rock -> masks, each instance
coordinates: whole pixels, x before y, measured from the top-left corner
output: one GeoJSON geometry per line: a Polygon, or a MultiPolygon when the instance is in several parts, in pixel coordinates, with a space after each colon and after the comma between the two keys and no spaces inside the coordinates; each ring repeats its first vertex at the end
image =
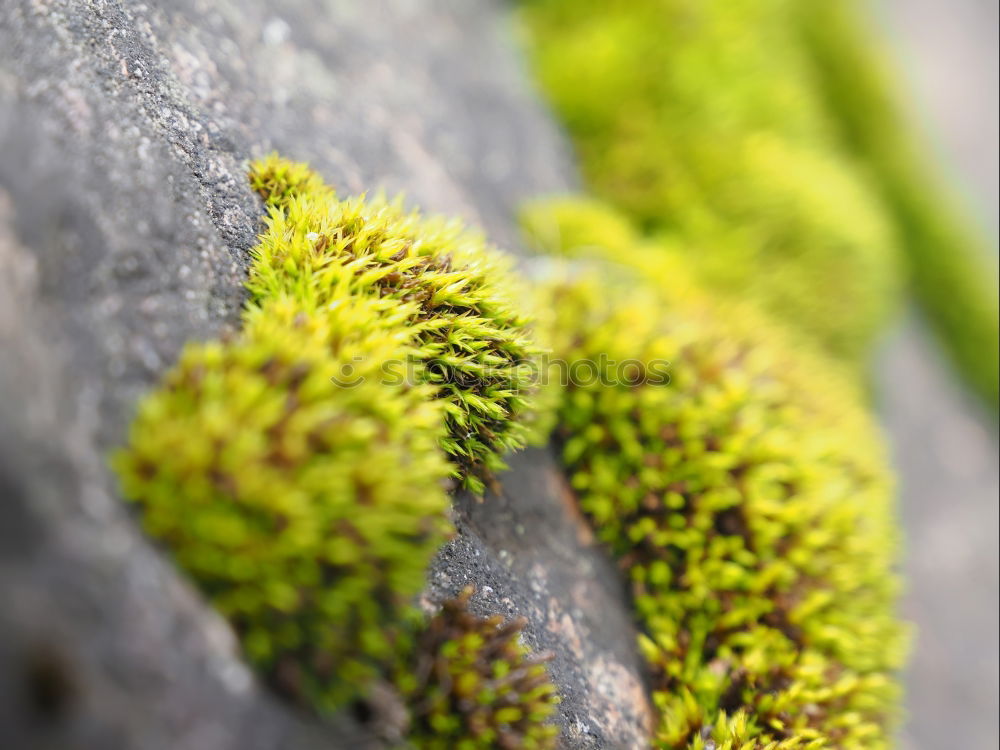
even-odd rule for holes
{"type": "MultiPolygon", "coordinates": [[[[504,247],[518,249],[513,212],[525,198],[575,184],[568,150],[528,87],[499,0],[423,0],[341,1],[177,0],[162,7],[114,0],[8,0],[0,6],[0,453],[0,583],[6,596],[0,611],[0,736],[17,748],[245,749],[379,746],[348,716],[322,722],[280,702],[258,684],[241,660],[231,632],[155,547],[143,538],[130,512],[118,499],[103,456],[121,441],[136,399],[171,365],[185,340],[215,337],[237,323],[248,251],[253,245],[262,209],[244,181],[245,160],[272,150],[310,162],[345,194],[384,187],[431,211],[459,213],[504,247]]],[[[562,693],[563,745],[571,748],[639,747],[650,717],[618,574],[588,536],[548,451],[534,449],[514,458],[497,497],[455,502],[460,535],[443,550],[429,577],[427,606],[473,582],[477,611],[527,615],[529,642],[557,653],[551,669],[562,693]]]]}

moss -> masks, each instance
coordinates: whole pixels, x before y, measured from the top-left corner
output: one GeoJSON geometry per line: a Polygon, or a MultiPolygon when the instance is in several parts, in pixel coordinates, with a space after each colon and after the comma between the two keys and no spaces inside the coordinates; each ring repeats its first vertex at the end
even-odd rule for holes
{"type": "Polygon", "coordinates": [[[287,205],[294,198],[306,195],[333,200],[337,199],[335,191],[324,183],[321,177],[305,163],[288,160],[275,153],[272,153],[252,163],[249,174],[250,183],[253,190],[259,194],[269,208],[287,205]]]}
{"type": "Polygon", "coordinates": [[[947,195],[927,166],[929,161],[899,102],[894,101],[892,79],[885,60],[880,59],[878,42],[868,36],[857,2],[809,4],[809,10],[796,16],[812,60],[818,85],[835,117],[844,141],[872,167],[881,193],[899,228],[908,262],[912,288],[936,333],[971,386],[996,410],[1000,399],[1000,371],[998,294],[996,257],[956,205],[955,197],[947,195]]]}
{"type": "Polygon", "coordinates": [[[782,333],[740,305],[721,307],[681,276],[663,275],[655,291],[641,280],[648,275],[590,259],[547,284],[539,306],[554,312],[549,323],[554,352],[570,362],[629,362],[645,376],[668,362],[669,382],[646,377],[624,379],[612,385],[579,380],[569,385],[561,404],[555,438],[579,504],[627,573],[642,634],[640,646],[653,672],[653,698],[660,717],[654,744],[664,748],[816,747],[881,749],[889,745],[900,693],[895,675],[905,650],[905,629],[895,620],[897,542],[891,483],[878,433],[859,403],[857,387],[822,359],[788,346],[782,333]]]}
{"type": "MultiPolygon", "coordinates": [[[[528,322],[515,303],[515,282],[503,257],[456,221],[421,216],[417,211],[405,211],[400,200],[362,197],[339,201],[326,189],[309,190],[275,201],[258,247],[248,287],[254,300],[266,299],[282,291],[293,295],[305,310],[319,309],[346,295],[368,296],[414,304],[414,311],[407,324],[415,334],[419,367],[414,375],[436,386],[445,410],[449,434],[440,441],[455,465],[455,473],[469,489],[480,492],[492,473],[504,466],[501,455],[524,445],[525,429],[520,421],[529,408],[529,393],[535,375],[531,361],[538,352],[529,337],[528,322]]],[[[254,184],[270,184],[265,175],[276,170],[271,160],[254,165],[254,184]]]]}
{"type": "Polygon", "coordinates": [[[448,533],[447,498],[441,484],[449,469],[437,449],[442,423],[441,409],[427,386],[388,388],[374,378],[383,360],[405,354],[405,308],[391,309],[378,299],[350,298],[321,316],[303,316],[295,300],[278,297],[265,306],[248,310],[245,333],[232,341],[190,344],[158,389],[142,400],[126,446],[114,459],[124,494],[141,505],[145,530],[168,547],[179,564],[232,623],[248,657],[280,690],[319,710],[331,709],[353,695],[404,649],[413,596],[423,587],[425,567],[448,533]],[[366,380],[351,389],[336,385],[346,362],[366,380]]]}
{"type": "MultiPolygon", "coordinates": [[[[527,407],[527,377],[519,368],[534,352],[524,321],[508,301],[512,281],[498,255],[454,222],[423,218],[381,198],[340,201],[309,167],[272,156],[256,163],[249,178],[269,206],[267,225],[251,263],[242,331],[222,341],[190,344],[158,388],[141,402],[126,446],[113,457],[124,495],[140,505],[145,529],[163,544],[236,629],[249,660],[281,691],[314,710],[327,711],[364,693],[373,680],[389,676],[412,654],[421,619],[412,605],[432,556],[450,532],[446,478],[457,473],[474,489],[501,464],[499,452],[520,445],[524,428],[514,423],[527,407]]],[[[533,737],[532,718],[511,719],[507,710],[503,724],[533,737]]],[[[544,704],[544,688],[531,694],[544,704]]]]}
{"type": "Polygon", "coordinates": [[[549,723],[559,699],[545,667],[551,654],[532,655],[520,641],[520,633],[527,622],[522,618],[505,622],[502,616],[480,617],[467,610],[474,589],[467,587],[458,598],[445,602],[419,638],[415,657],[396,680],[408,703],[411,715],[410,743],[421,750],[471,750],[493,748],[504,750],[544,750],[555,747],[559,728],[549,723]]]}
{"type": "MultiPolygon", "coordinates": [[[[756,330],[765,329],[784,341],[785,348],[804,351],[806,357],[824,357],[822,347],[800,330],[782,325],[758,307],[752,299],[748,301],[741,296],[707,288],[683,248],[665,238],[642,235],[619,210],[600,200],[583,196],[562,196],[537,200],[521,207],[520,222],[528,246],[542,254],[611,264],[641,278],[642,284],[657,292],[672,304],[712,311],[714,315],[731,319],[730,330],[735,333],[754,335],[756,330]]],[[[846,377],[855,379],[856,369],[849,363],[825,356],[825,367],[846,377]]],[[[552,314],[543,310],[538,313],[550,320],[552,314]]]]}
{"type": "Polygon", "coordinates": [[[615,205],[643,232],[666,236],[710,287],[754,299],[769,313],[808,333],[829,351],[853,363],[862,363],[876,334],[895,306],[899,292],[897,240],[864,164],[842,145],[811,75],[808,50],[791,19],[797,0],[738,0],[730,3],[695,0],[635,0],[629,3],[553,0],[526,0],[520,8],[528,49],[545,92],[573,136],[589,185],[599,197],[615,205]]]}

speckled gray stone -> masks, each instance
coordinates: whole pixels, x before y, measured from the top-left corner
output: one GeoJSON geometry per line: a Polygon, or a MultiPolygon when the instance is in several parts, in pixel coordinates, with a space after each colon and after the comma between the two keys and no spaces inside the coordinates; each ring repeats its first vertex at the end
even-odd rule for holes
{"type": "MultiPolygon", "coordinates": [[[[114,490],[103,456],[121,440],[135,401],[173,361],[185,340],[217,336],[236,323],[247,256],[258,228],[260,206],[244,182],[245,159],[274,150],[312,163],[344,193],[384,187],[429,210],[461,214],[502,246],[517,250],[513,212],[524,198],[574,184],[568,149],[528,88],[499,0],[288,0],[182,0],[147,4],[105,0],[6,0],[0,4],[0,547],[0,740],[15,748],[203,750],[377,746],[347,717],[321,722],[277,701],[242,665],[231,632],[142,535],[114,490]]],[[[527,615],[527,641],[556,653],[552,669],[562,695],[563,744],[575,748],[640,748],[649,716],[618,574],[589,538],[548,453],[538,449],[516,457],[497,497],[457,499],[455,513],[460,535],[443,550],[432,571],[424,602],[430,605],[473,581],[479,611],[527,615]]]]}

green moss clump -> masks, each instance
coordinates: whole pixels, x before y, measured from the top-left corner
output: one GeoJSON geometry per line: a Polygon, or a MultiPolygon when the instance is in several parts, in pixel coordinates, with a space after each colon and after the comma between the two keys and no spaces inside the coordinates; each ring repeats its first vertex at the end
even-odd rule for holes
{"type": "Polygon", "coordinates": [[[877,749],[889,746],[900,691],[895,676],[905,650],[905,629],[895,620],[897,536],[890,477],[878,432],[860,405],[857,386],[805,351],[787,347],[781,334],[736,306],[719,309],[681,277],[662,276],[656,291],[643,285],[644,274],[590,260],[547,284],[539,306],[552,311],[551,336],[554,353],[571,363],[604,362],[620,379],[610,384],[579,376],[571,381],[560,406],[555,437],[579,504],[628,574],[641,631],[641,648],[653,671],[653,699],[660,717],[654,743],[661,748],[814,748],[877,749]],[[614,364],[629,362],[627,372],[614,364]]]}
{"type": "MultiPolygon", "coordinates": [[[[432,556],[451,531],[445,485],[456,472],[474,489],[501,464],[499,453],[520,445],[524,428],[515,423],[527,405],[528,374],[518,370],[534,352],[524,320],[508,302],[511,279],[500,258],[456,223],[423,218],[383,199],[340,201],[309,167],[273,156],[256,163],[249,179],[269,204],[267,225],[250,267],[242,332],[225,340],[189,345],[158,388],[141,402],[126,445],[113,459],[125,495],[141,506],[145,530],[163,543],[237,631],[249,660],[281,691],[315,710],[326,711],[364,693],[371,680],[393,674],[412,651],[421,618],[412,605],[432,556]]],[[[505,722],[534,737],[525,720],[505,722]]]]}
{"type": "Polygon", "coordinates": [[[544,750],[555,748],[559,728],[549,723],[559,699],[545,667],[551,654],[532,655],[518,639],[526,621],[522,618],[505,623],[501,615],[483,618],[469,612],[467,606],[474,589],[467,587],[458,598],[445,602],[419,639],[414,659],[396,680],[411,711],[410,743],[421,750],[544,750]]]}
{"type": "Polygon", "coordinates": [[[337,195],[334,190],[325,184],[320,176],[305,163],[291,161],[273,153],[252,163],[249,175],[250,183],[253,190],[259,194],[269,208],[286,206],[294,198],[305,195],[335,200],[337,195]]]}
{"type": "Polygon", "coordinates": [[[812,77],[808,51],[792,19],[798,0],[633,0],[624,4],[593,0],[526,0],[520,8],[528,49],[545,92],[574,139],[591,190],[617,207],[643,232],[666,236],[708,286],[755,300],[766,312],[806,332],[826,349],[850,362],[862,364],[879,329],[896,305],[900,290],[896,238],[865,166],[842,144],[812,77]]]}
{"type": "Polygon", "coordinates": [[[996,410],[1000,404],[1000,343],[996,255],[988,250],[984,237],[978,236],[951,196],[947,195],[927,166],[922,147],[906,119],[903,107],[892,97],[893,85],[885,61],[879,58],[879,43],[868,35],[857,2],[846,1],[803,4],[797,17],[812,59],[818,89],[824,94],[845,142],[872,167],[884,200],[896,220],[908,260],[911,285],[933,328],[970,385],[996,410]]]}
{"type": "MultiPolygon", "coordinates": [[[[455,465],[455,474],[471,490],[481,492],[492,473],[503,467],[502,454],[523,446],[526,432],[519,419],[527,413],[535,373],[531,361],[538,352],[529,335],[528,322],[515,303],[514,279],[504,259],[459,223],[404,210],[401,201],[360,197],[338,202],[327,189],[294,192],[290,200],[275,200],[257,252],[248,287],[254,300],[263,300],[280,293],[290,293],[305,310],[321,309],[346,296],[365,296],[413,304],[413,313],[407,324],[415,335],[417,368],[414,376],[435,386],[444,405],[449,433],[440,442],[455,465]]],[[[271,184],[259,174],[276,171],[272,161],[254,165],[254,184],[271,184]]]]}
{"type": "Polygon", "coordinates": [[[634,225],[621,211],[605,201],[580,195],[567,195],[540,199],[522,205],[519,214],[520,226],[530,247],[540,253],[570,257],[582,257],[595,256],[628,263],[637,248],[648,248],[657,242],[641,236],[634,225]]]}
{"type": "Polygon", "coordinates": [[[623,4],[593,0],[523,0],[520,14],[529,52],[546,93],[574,138],[590,185],[600,197],[615,204],[644,231],[670,235],[709,286],[753,298],[773,316],[799,328],[848,361],[862,362],[882,324],[894,308],[906,275],[931,324],[968,382],[996,409],[1000,399],[997,272],[995,257],[928,167],[925,151],[893,93],[892,81],[858,2],[802,2],[798,0],[634,0],[623,4]]]}
{"type": "Polygon", "coordinates": [[[405,648],[413,612],[410,602],[423,586],[425,567],[448,533],[448,498],[442,485],[449,470],[437,447],[443,418],[430,386],[385,387],[376,379],[382,362],[406,355],[407,306],[366,298],[345,299],[322,315],[304,315],[295,299],[277,297],[264,306],[248,309],[244,334],[231,341],[190,344],[160,386],[141,402],[126,447],[113,458],[125,496],[140,504],[145,530],[168,547],[176,560],[234,626],[250,661],[281,691],[320,711],[332,708],[356,694],[405,648]],[[351,388],[338,386],[347,364],[359,382],[351,388]]]}
{"type": "MultiPolygon", "coordinates": [[[[626,268],[641,279],[643,285],[657,292],[672,304],[712,311],[712,315],[732,320],[729,326],[733,334],[755,336],[757,330],[769,330],[771,336],[783,338],[786,350],[793,348],[806,352],[806,357],[822,357],[823,353],[815,341],[798,329],[781,326],[781,334],[776,329],[778,323],[754,304],[738,295],[707,289],[682,247],[662,237],[642,236],[619,210],[601,200],[580,196],[563,196],[538,200],[524,205],[520,214],[521,226],[529,246],[540,253],[567,258],[596,261],[626,268]]],[[[852,364],[826,356],[826,369],[839,371],[844,377],[854,378],[856,371],[852,364]]],[[[551,311],[541,310],[540,315],[551,318],[551,311]]]]}

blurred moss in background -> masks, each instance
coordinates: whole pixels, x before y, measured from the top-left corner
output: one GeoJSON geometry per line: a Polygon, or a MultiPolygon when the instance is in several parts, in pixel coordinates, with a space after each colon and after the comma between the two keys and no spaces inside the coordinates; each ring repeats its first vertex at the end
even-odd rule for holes
{"type": "Polygon", "coordinates": [[[867,26],[864,3],[846,0],[523,0],[519,12],[524,39],[543,89],[574,140],[589,187],[670,253],[682,254],[701,279],[715,289],[752,299],[858,371],[863,371],[873,344],[907,289],[913,295],[969,385],[996,409],[998,400],[998,321],[996,261],[928,164],[923,143],[895,99],[895,83],[867,26]]]}

